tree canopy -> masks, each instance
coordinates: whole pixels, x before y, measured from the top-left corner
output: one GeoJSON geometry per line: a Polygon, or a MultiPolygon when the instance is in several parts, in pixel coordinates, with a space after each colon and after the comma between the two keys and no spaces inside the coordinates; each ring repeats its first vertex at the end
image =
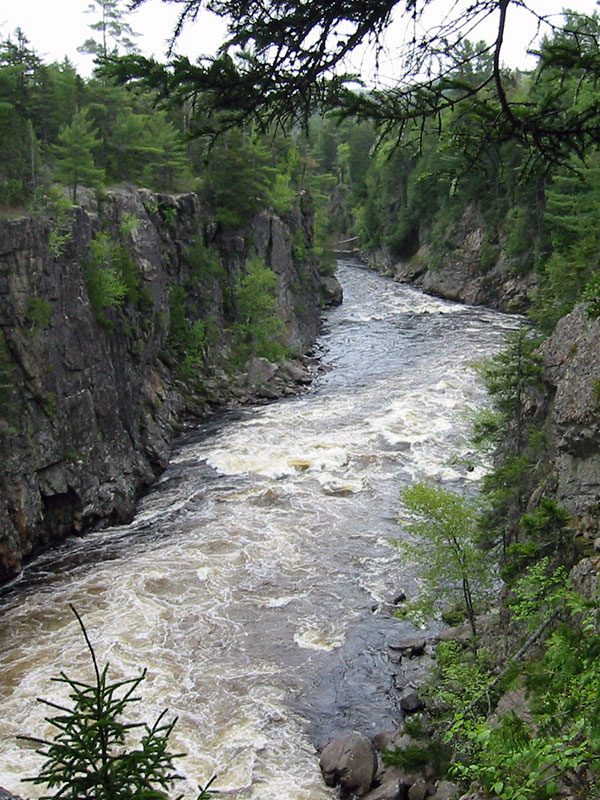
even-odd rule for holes
{"type": "MultiPolygon", "coordinates": [[[[140,81],[166,97],[185,97],[196,106],[201,132],[251,123],[265,129],[274,124],[283,125],[305,121],[314,110],[335,109],[342,114],[375,121],[381,133],[401,135],[411,125],[423,126],[426,119],[433,118],[441,125],[444,111],[462,108],[453,122],[466,150],[475,158],[482,143],[520,140],[538,158],[550,163],[562,163],[573,151],[581,156],[587,146],[600,141],[600,94],[596,91],[600,72],[600,41],[597,16],[569,12],[565,26],[551,15],[536,11],[529,0],[475,0],[456,4],[447,14],[438,0],[253,0],[244,4],[236,0],[162,0],[182,6],[173,35],[172,45],[185,25],[196,20],[203,9],[228,21],[228,36],[214,57],[200,58],[194,63],[187,57],[172,55],[169,65],[134,54],[118,59],[108,59],[105,69],[123,82],[140,81]],[[503,46],[510,31],[511,15],[518,8],[528,11],[537,30],[546,34],[546,45],[533,79],[539,91],[525,102],[510,92],[512,74],[503,67],[503,46]],[[385,34],[394,18],[406,21],[406,33],[394,59],[394,84],[361,85],[360,77],[347,72],[347,57],[360,46],[370,42],[378,58],[386,46],[385,34]],[[470,45],[469,39],[478,24],[489,18],[494,22],[496,34],[491,44],[470,45]],[[462,117],[477,117],[483,136],[474,137],[460,124],[462,117]],[[577,83],[576,103],[572,104],[559,87],[564,81],[577,83]],[[426,23],[438,11],[437,23],[426,23]]],[[[134,0],[132,7],[137,8],[148,0],[134,0]]]]}

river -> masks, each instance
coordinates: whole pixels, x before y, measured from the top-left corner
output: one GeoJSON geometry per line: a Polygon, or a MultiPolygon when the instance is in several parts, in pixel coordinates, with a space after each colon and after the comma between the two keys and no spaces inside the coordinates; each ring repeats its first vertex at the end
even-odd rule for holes
{"type": "Polygon", "coordinates": [[[40,762],[32,747],[15,739],[18,734],[51,735],[39,697],[62,702],[62,687],[50,680],[63,668],[70,676],[90,678],[89,660],[69,604],[79,609],[100,660],[108,660],[115,679],[149,669],[135,713],[150,720],[166,707],[178,718],[171,749],[188,753],[178,766],[188,778],[182,789],[191,797],[196,783],[217,774],[215,788],[245,800],[324,800],[333,794],[321,782],[315,748],[336,734],[356,728],[370,735],[394,728],[399,719],[394,682],[412,679],[388,658],[387,642],[415,629],[392,616],[390,605],[402,587],[412,597],[418,590],[412,565],[403,561],[389,540],[402,534],[397,522],[399,490],[413,480],[432,480],[452,487],[478,479],[482,469],[470,467],[469,420],[485,396],[470,365],[500,349],[505,332],[518,324],[515,317],[435,299],[348,262],[341,262],[339,275],[344,288],[344,304],[328,313],[318,347],[324,368],[306,394],[267,405],[225,414],[181,437],[166,473],[140,504],[136,520],[127,525],[73,539],[34,562],[0,600],[0,785],[31,798],[42,789],[19,784],[22,776],[34,774],[40,762]]]}

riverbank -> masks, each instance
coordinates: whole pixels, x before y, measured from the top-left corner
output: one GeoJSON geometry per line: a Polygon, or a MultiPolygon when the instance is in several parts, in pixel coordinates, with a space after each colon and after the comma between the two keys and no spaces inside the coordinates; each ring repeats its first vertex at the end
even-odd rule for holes
{"type": "Polygon", "coordinates": [[[156,195],[144,189],[120,188],[98,197],[89,192],[83,206],[55,205],[36,215],[0,221],[0,386],[2,470],[0,474],[0,583],[15,577],[24,562],[68,536],[131,520],[138,499],[164,471],[171,453],[171,442],[183,415],[202,416],[213,407],[281,397],[309,380],[303,354],[309,352],[319,330],[323,303],[335,302],[335,279],[321,276],[312,249],[312,215],[303,197],[284,220],[267,211],[260,211],[244,230],[230,230],[216,223],[197,195],[156,195]],[[255,357],[244,370],[250,356],[270,354],[269,347],[279,347],[280,367],[255,357]],[[270,338],[262,342],[261,326],[271,325],[270,338]]]}
{"type": "Polygon", "coordinates": [[[531,270],[523,269],[522,265],[508,255],[505,245],[498,243],[491,249],[486,237],[486,224],[482,215],[469,206],[465,211],[459,222],[448,229],[441,253],[439,243],[434,247],[428,243],[429,234],[424,233],[424,242],[410,258],[396,258],[388,246],[368,251],[360,251],[355,240],[346,238],[346,247],[369,266],[380,274],[420,288],[425,292],[434,296],[474,305],[482,305],[508,313],[525,313],[531,305],[532,297],[538,286],[538,278],[531,270]]]}

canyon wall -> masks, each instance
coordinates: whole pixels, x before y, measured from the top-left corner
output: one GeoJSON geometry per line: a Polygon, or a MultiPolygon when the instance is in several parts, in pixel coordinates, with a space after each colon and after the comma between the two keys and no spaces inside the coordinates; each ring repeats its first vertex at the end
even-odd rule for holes
{"type": "Polygon", "coordinates": [[[153,194],[144,189],[122,188],[61,212],[0,220],[0,479],[0,583],[18,574],[25,559],[70,534],[132,518],[137,497],[155,480],[168,463],[173,435],[183,412],[203,413],[213,404],[222,403],[232,392],[243,396],[245,375],[223,367],[231,362],[231,327],[237,322],[234,292],[250,258],[259,255],[276,276],[276,306],[291,353],[306,353],[318,332],[323,298],[322,281],[312,250],[312,217],[304,197],[284,219],[262,210],[243,231],[226,232],[213,218],[194,193],[177,196],[153,194]],[[212,333],[203,358],[196,357],[184,372],[181,363],[185,348],[172,346],[174,327],[174,298],[189,330],[212,333]]]}

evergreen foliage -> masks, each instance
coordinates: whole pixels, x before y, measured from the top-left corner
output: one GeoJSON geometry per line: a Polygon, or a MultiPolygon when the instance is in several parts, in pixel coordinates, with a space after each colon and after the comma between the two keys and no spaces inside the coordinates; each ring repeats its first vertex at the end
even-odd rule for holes
{"type": "Polygon", "coordinates": [[[179,776],[175,771],[174,762],[181,754],[171,754],[167,746],[176,720],[165,722],[166,710],[151,724],[129,722],[123,717],[138,699],[136,692],[146,676],[145,670],[135,678],[110,681],[108,663],[101,669],[81,618],[73,609],[82,630],[94,670],[94,680],[91,684],[71,678],[63,672],[54,680],[69,687],[71,707],[44,700],[40,700],[50,711],[48,721],[57,732],[53,740],[21,737],[39,746],[38,753],[44,757],[44,765],[37,776],[27,779],[33,784],[47,786],[53,793],[44,796],[44,800],[57,796],[74,800],[89,798],[102,800],[165,800],[179,776]]]}
{"type": "Polygon", "coordinates": [[[61,129],[58,135],[58,143],[55,149],[56,170],[58,178],[66,183],[70,187],[73,203],[77,198],[77,188],[81,185],[93,187],[101,185],[104,178],[104,170],[95,166],[93,151],[100,143],[87,112],[85,109],[75,112],[72,122],[61,129]]]}
{"type": "Polygon", "coordinates": [[[93,36],[88,39],[77,49],[81,52],[88,53],[100,57],[106,57],[110,54],[117,55],[121,50],[128,53],[139,52],[134,40],[140,35],[133,31],[126,18],[127,12],[120,0],[93,0],[87,8],[86,13],[100,16],[97,20],[89,25],[95,36],[99,36],[99,40],[93,36]]]}
{"type": "Polygon", "coordinates": [[[289,354],[284,341],[284,328],[283,323],[277,311],[277,302],[275,292],[277,278],[274,272],[266,267],[262,259],[258,256],[250,259],[246,266],[246,273],[239,278],[234,293],[238,320],[233,329],[236,345],[236,357],[242,363],[253,357],[264,357],[272,361],[281,361],[289,354]]]}

